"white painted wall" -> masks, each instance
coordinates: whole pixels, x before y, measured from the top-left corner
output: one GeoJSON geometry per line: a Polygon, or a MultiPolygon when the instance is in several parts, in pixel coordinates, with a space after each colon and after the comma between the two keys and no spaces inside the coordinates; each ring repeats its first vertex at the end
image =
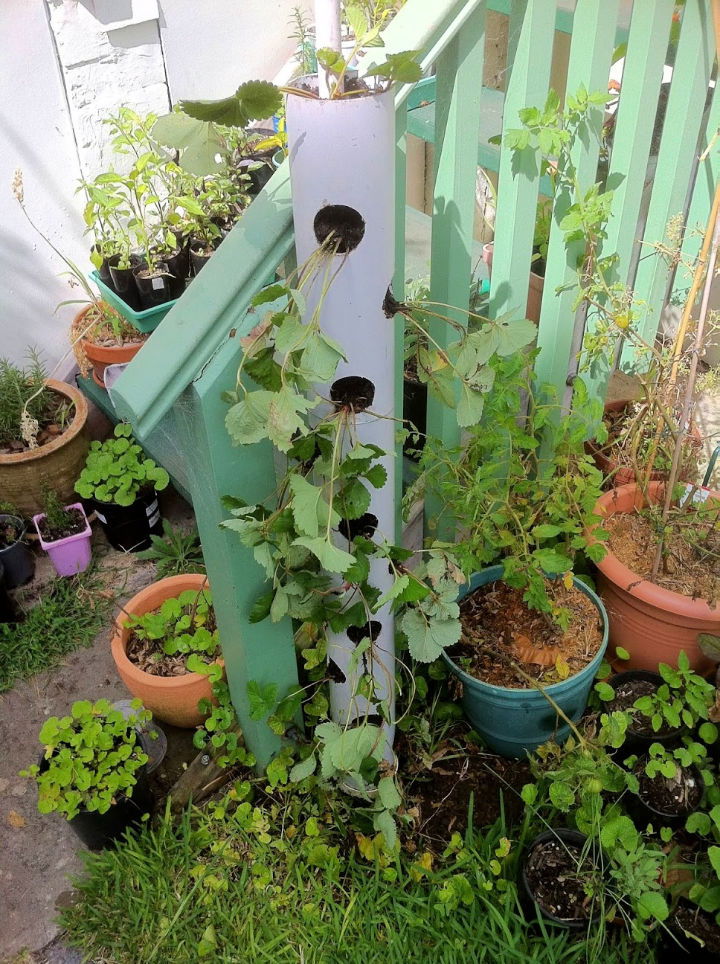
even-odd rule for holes
{"type": "MultiPolygon", "coordinates": [[[[273,80],[293,51],[293,42],[287,38],[290,12],[297,1],[308,10],[312,0],[32,0],[0,0],[0,35],[3,39],[3,55],[0,59],[0,291],[0,355],[20,363],[28,346],[40,346],[51,369],[67,351],[66,332],[74,310],[66,307],[54,314],[57,303],[74,295],[59,275],[65,267],[28,226],[9,188],[16,167],[24,172],[26,207],[62,253],[89,269],[80,198],[74,194],[80,175],[93,176],[113,163],[103,118],[125,104],[142,111],[166,112],[171,102],[184,97],[212,98],[229,94],[244,80],[255,78],[273,80]],[[113,30],[119,20],[128,24],[113,30]]],[[[72,368],[72,357],[60,364],[61,375],[72,368]]]]}

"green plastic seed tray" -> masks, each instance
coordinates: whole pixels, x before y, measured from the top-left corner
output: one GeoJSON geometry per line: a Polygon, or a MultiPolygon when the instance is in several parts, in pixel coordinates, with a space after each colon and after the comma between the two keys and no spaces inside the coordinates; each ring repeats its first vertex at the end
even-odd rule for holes
{"type": "Polygon", "coordinates": [[[172,300],[156,307],[137,311],[128,306],[120,297],[101,280],[97,271],[92,271],[89,276],[99,289],[103,299],[114,308],[134,327],[142,333],[149,333],[155,330],[160,322],[176,303],[177,299],[172,300]]]}

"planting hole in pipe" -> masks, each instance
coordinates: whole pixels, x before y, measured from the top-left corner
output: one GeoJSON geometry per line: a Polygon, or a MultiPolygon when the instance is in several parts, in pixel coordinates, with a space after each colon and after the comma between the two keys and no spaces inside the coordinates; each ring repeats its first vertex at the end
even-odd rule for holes
{"type": "Polygon", "coordinates": [[[362,240],[365,232],[365,221],[356,209],[342,204],[327,205],[320,209],[315,216],[313,227],[317,242],[320,246],[330,238],[337,254],[345,254],[354,250],[362,240]]]}
{"type": "Polygon", "coordinates": [[[333,683],[340,684],[344,684],[347,682],[347,678],[345,674],[338,665],[332,658],[328,658],[327,667],[327,676],[333,683]]]}
{"type": "Polygon", "coordinates": [[[375,392],[375,386],[370,380],[361,376],[346,376],[335,381],[330,387],[330,398],[335,404],[336,412],[345,409],[356,412],[364,411],[372,404],[375,392]]]}
{"type": "Polygon", "coordinates": [[[377,713],[369,713],[360,717],[356,717],[349,721],[348,727],[351,729],[364,725],[369,725],[378,727],[382,727],[385,721],[381,715],[377,713]]]}
{"type": "Polygon", "coordinates": [[[338,525],[338,529],[343,536],[350,541],[359,536],[367,539],[371,539],[377,529],[378,523],[378,517],[371,513],[366,513],[356,519],[349,520],[345,519],[341,519],[338,525]]]}
{"type": "Polygon", "coordinates": [[[352,626],[347,629],[347,636],[355,645],[359,644],[363,639],[368,638],[374,643],[380,634],[382,627],[381,621],[373,620],[360,627],[356,626],[352,626]]]}

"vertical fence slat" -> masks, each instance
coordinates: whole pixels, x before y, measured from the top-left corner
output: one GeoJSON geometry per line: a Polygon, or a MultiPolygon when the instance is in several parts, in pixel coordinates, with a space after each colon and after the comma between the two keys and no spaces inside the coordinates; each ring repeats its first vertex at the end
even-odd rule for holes
{"type": "MultiPolygon", "coordinates": [[[[651,4],[636,4],[633,8],[609,169],[609,180],[612,185],[619,174],[623,177],[614,192],[613,213],[607,228],[607,238],[603,245],[604,254],[617,254],[618,260],[612,277],[627,284],[633,254],[641,207],[654,125],[654,111],[649,105],[657,104],[661,85],[665,57],[675,0],[656,0],[651,4]]],[[[589,390],[600,397],[604,396],[610,371],[609,364],[601,370],[583,374],[589,390]]],[[[593,320],[588,317],[588,333],[594,329],[593,320]]]]}
{"type": "MultiPolygon", "coordinates": [[[[576,266],[583,253],[583,242],[575,242],[566,250],[559,224],[573,201],[568,191],[558,193],[554,207],[537,344],[541,350],[536,363],[536,372],[540,381],[553,384],[562,397],[565,386],[570,358],[574,321],[573,305],[576,295],[572,289],[556,294],[558,286],[573,285],[576,278],[576,266]]],[[[619,0],[578,0],[574,22],[568,70],[567,93],[574,93],[582,83],[589,92],[607,89],[608,73],[614,47],[619,0]]],[[[583,193],[595,182],[599,152],[598,138],[578,139],[572,153],[579,192],[583,193]]]]}
{"type": "MultiPolygon", "coordinates": [[[[685,233],[681,250],[681,259],[686,263],[692,263],[698,256],[702,242],[702,238],[712,205],[717,181],[720,176],[720,144],[716,140],[704,159],[699,161],[686,221],[685,233]]],[[[698,157],[702,157],[720,129],[720,83],[716,83],[705,129],[702,133],[698,147],[698,157]]],[[[673,289],[674,301],[686,292],[690,283],[690,271],[679,267],[675,277],[673,289]]]]}
{"type": "MultiPolygon", "coordinates": [[[[502,146],[499,167],[497,208],[489,312],[493,318],[508,310],[515,310],[524,317],[528,293],[530,265],[539,186],[538,171],[515,171],[511,152],[502,146]]],[[[547,98],[551,61],[548,51],[552,51],[555,23],[555,7],[544,0],[526,0],[525,16],[522,22],[504,105],[503,130],[520,126],[518,111],[527,106],[542,106],[547,98]]]]}
{"type": "MultiPolygon", "coordinates": [[[[709,6],[705,0],[688,0],[685,7],[661,141],[653,188],[644,235],[645,241],[651,243],[663,240],[668,219],[684,210],[690,173],[695,155],[707,90],[712,70],[715,52],[713,25],[709,6]]],[[[639,260],[634,286],[636,299],[645,305],[644,314],[639,320],[637,331],[646,341],[653,342],[657,331],[662,305],[668,282],[669,266],[660,258],[652,255],[639,260]]],[[[622,360],[628,364],[633,358],[632,349],[626,345],[622,360]]]]}
{"type": "MultiPolygon", "coordinates": [[[[483,72],[486,10],[484,1],[473,13],[461,32],[453,39],[437,62],[437,90],[435,158],[435,179],[431,245],[431,300],[453,306],[458,310],[446,312],[460,322],[465,322],[469,299],[473,235],[478,136],[480,119],[480,96],[483,72]]],[[[428,404],[428,433],[439,437],[448,445],[456,444],[459,436],[454,414],[431,398],[428,404]]],[[[441,346],[453,339],[448,326],[437,319],[430,324],[431,335],[441,346]]]]}

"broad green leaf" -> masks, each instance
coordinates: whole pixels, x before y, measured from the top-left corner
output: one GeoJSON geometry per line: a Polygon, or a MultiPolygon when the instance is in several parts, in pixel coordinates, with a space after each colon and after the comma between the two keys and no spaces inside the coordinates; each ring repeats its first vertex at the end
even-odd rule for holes
{"type": "Polygon", "coordinates": [[[302,781],[314,773],[317,765],[317,759],[314,752],[304,760],[294,765],[290,772],[290,782],[295,783],[302,781]]]}
{"type": "Polygon", "coordinates": [[[302,353],[300,362],[297,366],[297,372],[310,381],[329,382],[334,378],[338,363],[341,359],[345,359],[345,355],[339,346],[321,333],[317,333],[310,338],[306,348],[302,353]]]}
{"type": "Polygon", "coordinates": [[[262,720],[273,711],[277,703],[277,698],[278,686],[274,683],[261,684],[256,681],[252,680],[247,683],[247,691],[249,703],[251,720],[262,720]]]}
{"type": "Polygon", "coordinates": [[[286,387],[274,394],[257,392],[251,394],[265,394],[272,395],[270,402],[267,419],[267,435],[276,447],[283,452],[287,452],[292,445],[293,437],[296,432],[304,433],[306,428],[305,424],[299,413],[306,413],[314,404],[304,397],[297,394],[290,389],[286,387]]]}
{"type": "Polygon", "coordinates": [[[298,532],[311,537],[318,537],[321,518],[320,506],[321,502],[324,507],[323,517],[326,523],[329,507],[322,496],[322,489],[312,484],[302,476],[294,474],[290,478],[290,488],[293,495],[291,506],[296,528],[298,532]]]}
{"type": "Polygon", "coordinates": [[[276,393],[264,390],[249,392],[242,401],[231,407],[226,415],[225,425],[234,445],[241,445],[252,444],[268,437],[268,423],[271,405],[277,397],[276,393]]]}
{"type": "Polygon", "coordinates": [[[575,796],[571,788],[560,782],[554,782],[550,784],[549,791],[550,800],[554,807],[566,813],[575,802],[575,796]]]}
{"type": "Polygon", "coordinates": [[[315,538],[301,537],[295,540],[293,544],[304,546],[317,557],[324,569],[329,572],[344,573],[355,561],[352,555],[338,548],[321,536],[315,538]]]}
{"type": "Polygon", "coordinates": [[[537,336],[537,326],[532,322],[524,319],[511,321],[498,319],[495,324],[498,339],[497,354],[501,356],[507,356],[530,344],[537,336]]]}
{"type": "Polygon", "coordinates": [[[415,609],[410,609],[401,616],[400,627],[407,637],[409,649],[413,658],[419,662],[427,663],[432,662],[439,657],[446,647],[452,646],[459,640],[461,633],[461,625],[459,619],[440,619],[429,617],[415,609]]]}
{"type": "MultiPolygon", "coordinates": [[[[224,140],[215,124],[194,118],[182,112],[172,112],[157,119],[151,131],[153,138],[161,144],[180,151],[179,163],[182,168],[190,173],[201,177],[224,169],[226,165],[224,158],[227,148],[224,140]]],[[[186,209],[190,210],[191,199],[188,198],[186,209]]]]}
{"type": "Polygon", "coordinates": [[[484,395],[477,391],[471,390],[464,381],[460,386],[460,397],[457,406],[457,422],[460,428],[469,427],[478,423],[482,415],[485,400],[484,395]]]}
{"type": "Polygon", "coordinates": [[[385,846],[389,850],[394,850],[397,840],[397,829],[395,821],[389,810],[385,809],[373,815],[373,826],[375,830],[382,834],[385,846]]]}
{"type": "Polygon", "coordinates": [[[637,909],[641,918],[645,920],[653,918],[659,921],[663,921],[667,918],[669,911],[667,904],[662,894],[656,891],[647,891],[640,896],[637,903],[637,909]]]}
{"type": "Polygon", "coordinates": [[[393,778],[388,776],[380,779],[378,783],[378,797],[383,807],[388,810],[396,810],[401,804],[401,798],[393,778]]]}

